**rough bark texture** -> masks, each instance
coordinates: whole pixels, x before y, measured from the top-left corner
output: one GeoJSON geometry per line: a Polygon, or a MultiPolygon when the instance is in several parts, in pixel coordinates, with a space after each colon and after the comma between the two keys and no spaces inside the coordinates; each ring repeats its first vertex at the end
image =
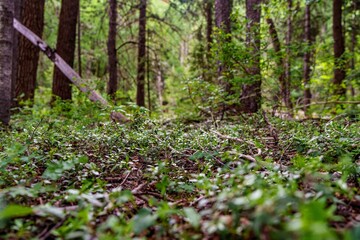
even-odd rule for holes
{"type": "MultiPolygon", "coordinates": [[[[15,101],[16,95],[15,91],[18,65],[18,53],[19,49],[18,44],[19,46],[19,40],[20,36],[18,32],[17,31],[13,31],[13,52],[12,79],[12,88],[11,86],[12,92],[12,107],[16,107],[17,103],[17,101],[15,101]]],[[[23,2],[22,0],[14,0],[14,18],[15,18],[21,21],[21,10],[23,2]]]]}
{"type": "Polygon", "coordinates": [[[207,51],[208,55],[210,55],[211,47],[213,40],[212,36],[213,32],[213,0],[205,0],[205,5],[206,23],[206,31],[207,47],[207,51]]]}
{"type": "Polygon", "coordinates": [[[117,0],[109,0],[109,7],[110,5],[109,14],[109,24],[108,45],[107,43],[108,51],[108,61],[109,81],[107,87],[107,92],[110,96],[114,97],[118,87],[117,72],[117,57],[116,44],[117,22],[117,0]]]}
{"type": "Polygon", "coordinates": [[[333,83],[334,85],[334,93],[339,96],[345,96],[346,90],[342,84],[344,79],[346,75],[344,65],[345,65],[343,55],[345,51],[345,43],[343,34],[342,23],[342,8],[343,0],[333,0],[333,30],[334,46],[334,50],[335,66],[333,83]]]}
{"type": "MultiPolygon", "coordinates": [[[[37,76],[37,72],[39,57],[39,49],[28,41],[24,36],[20,36],[19,41],[17,59],[18,64],[17,68],[15,88],[15,96],[17,100],[17,106],[19,103],[19,101],[32,100],[34,99],[35,89],[37,76]]],[[[36,34],[41,37],[43,32],[44,24],[44,8],[45,0],[34,1],[32,0],[23,0],[21,8],[21,19],[22,23],[36,34]]]]}
{"type": "Polygon", "coordinates": [[[14,4],[13,0],[2,0],[0,3],[0,67],[0,122],[6,125],[9,124],[10,119],[11,97],[12,64],[13,50],[13,24],[14,4]]]}
{"type": "Polygon", "coordinates": [[[293,28],[292,25],[292,14],[293,8],[292,10],[293,5],[293,1],[291,0],[287,0],[288,6],[287,30],[286,35],[286,50],[285,67],[284,65],[285,71],[285,80],[283,92],[282,92],[285,105],[288,109],[290,112],[293,108],[290,96],[291,76],[291,51],[290,47],[291,45],[293,28]]]}
{"type": "Polygon", "coordinates": [[[246,0],[246,16],[248,21],[247,28],[247,34],[246,41],[249,49],[253,54],[251,65],[247,70],[251,75],[253,82],[252,84],[247,84],[243,85],[241,97],[240,102],[242,111],[248,113],[254,113],[261,109],[261,84],[260,61],[260,29],[261,5],[261,0],[246,0]]]}
{"type": "MultiPolygon", "coordinates": [[[[66,62],[71,67],[73,67],[75,51],[76,43],[76,30],[77,22],[79,7],[79,0],[62,0],[59,26],[56,51],[66,62]]],[[[53,83],[52,90],[53,96],[57,96],[64,100],[72,99],[70,80],[63,74],[56,66],[54,70],[53,83]]]]}
{"type": "Polygon", "coordinates": [[[140,0],[139,11],[140,11],[139,20],[138,53],[138,59],[137,80],[137,89],[136,102],[138,106],[145,106],[145,85],[146,63],[146,16],[147,0],[140,0]]]}
{"type": "MultiPolygon", "coordinates": [[[[353,9],[353,14],[351,30],[351,49],[350,49],[352,57],[351,58],[351,66],[350,66],[352,70],[355,70],[355,61],[356,63],[355,56],[355,50],[357,42],[356,40],[357,34],[357,24],[358,18],[356,13],[357,7],[357,0],[353,0],[352,5],[353,9]]],[[[355,89],[353,85],[351,83],[350,87],[351,91],[351,96],[354,97],[355,97],[355,89]]]]}
{"type": "Polygon", "coordinates": [[[305,113],[308,107],[311,102],[311,97],[312,97],[310,89],[310,85],[311,61],[311,52],[310,48],[312,44],[311,29],[311,11],[310,4],[306,5],[305,13],[305,17],[304,40],[307,46],[307,48],[304,55],[303,78],[304,84],[304,102],[303,100],[304,108],[305,113]]]}
{"type": "Polygon", "coordinates": [[[223,29],[224,32],[226,33],[230,33],[231,31],[231,19],[230,19],[232,8],[232,1],[230,0],[215,0],[215,22],[217,27],[223,29]]]}
{"type": "Polygon", "coordinates": [[[82,56],[81,51],[82,53],[81,40],[81,15],[80,8],[79,8],[77,24],[77,46],[78,68],[78,72],[81,77],[82,75],[82,56]]]}
{"type": "MultiPolygon", "coordinates": [[[[232,0],[215,0],[215,21],[216,27],[220,29],[225,33],[231,33],[231,18],[230,20],[232,9],[232,0]]],[[[219,79],[228,68],[228,64],[229,65],[226,61],[222,62],[218,61],[218,77],[219,79]]],[[[226,91],[230,94],[234,93],[231,90],[232,86],[229,83],[225,82],[221,82],[224,86],[226,91]]],[[[224,40],[227,41],[231,41],[231,40],[230,36],[224,40]]]]}

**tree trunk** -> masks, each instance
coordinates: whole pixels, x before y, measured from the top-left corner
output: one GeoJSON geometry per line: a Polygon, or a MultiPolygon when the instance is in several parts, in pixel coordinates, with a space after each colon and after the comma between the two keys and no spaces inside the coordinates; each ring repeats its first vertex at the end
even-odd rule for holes
{"type": "Polygon", "coordinates": [[[117,73],[117,57],[116,44],[117,22],[117,0],[109,0],[109,23],[108,48],[108,62],[109,80],[107,88],[107,92],[114,100],[115,98],[115,94],[117,90],[118,86],[117,79],[118,78],[117,73]]]}
{"type": "Polygon", "coordinates": [[[82,50],[81,43],[81,18],[80,5],[79,8],[77,24],[77,48],[78,66],[78,73],[82,78],[82,53],[81,55],[82,50]]]}
{"type": "MultiPolygon", "coordinates": [[[[217,28],[222,30],[225,34],[230,34],[231,32],[231,18],[230,20],[232,9],[232,0],[215,0],[215,23],[217,28]]],[[[218,61],[218,79],[222,76],[224,71],[228,70],[229,66],[229,65],[226,61],[222,62],[218,61]]],[[[230,83],[221,81],[220,79],[219,83],[220,81],[224,86],[227,93],[231,95],[233,93],[231,89],[232,87],[230,83]]],[[[231,37],[226,37],[224,41],[229,42],[231,41],[231,37]]]]}
{"type": "Polygon", "coordinates": [[[247,70],[250,74],[252,78],[253,83],[243,85],[241,97],[240,102],[242,111],[248,113],[254,113],[258,111],[261,107],[261,82],[260,59],[260,28],[261,6],[261,0],[246,0],[246,16],[248,21],[247,28],[247,35],[246,39],[247,45],[253,56],[251,63],[250,62],[251,66],[247,70]]]}
{"type": "Polygon", "coordinates": [[[293,1],[291,0],[287,0],[288,6],[287,30],[286,35],[286,49],[285,70],[285,80],[283,92],[282,92],[284,100],[285,105],[289,111],[292,111],[293,106],[292,105],[290,94],[291,78],[291,51],[292,31],[293,33],[292,24],[292,9],[293,1]]]}
{"type": "Polygon", "coordinates": [[[303,78],[304,80],[304,102],[303,100],[305,114],[307,110],[307,109],[311,102],[311,97],[312,97],[310,89],[310,83],[311,63],[311,53],[312,39],[310,29],[311,31],[311,12],[310,3],[306,3],[305,16],[305,29],[304,33],[306,46],[306,50],[304,56],[303,78]]]}
{"type": "Polygon", "coordinates": [[[11,96],[12,65],[13,49],[13,24],[14,4],[13,0],[2,0],[0,3],[0,67],[0,120],[3,124],[8,125],[10,120],[11,96]]]}
{"type": "Polygon", "coordinates": [[[204,8],[204,13],[206,21],[206,46],[204,62],[202,65],[202,71],[203,79],[208,82],[212,82],[213,74],[209,69],[212,69],[212,56],[211,51],[213,40],[213,29],[214,21],[213,17],[214,1],[212,0],[203,0],[204,8]]]}
{"type": "Polygon", "coordinates": [[[207,51],[208,59],[210,56],[211,46],[213,41],[212,37],[213,31],[213,0],[205,0],[205,5],[206,23],[206,31],[207,47],[207,51]]]}
{"type": "Polygon", "coordinates": [[[146,18],[147,0],[140,0],[139,11],[140,11],[139,20],[138,53],[138,58],[137,79],[137,89],[136,102],[138,106],[145,106],[145,84],[146,62],[146,18]]]}
{"type": "MultiPolygon", "coordinates": [[[[62,0],[58,33],[57,40],[57,46],[56,50],[59,55],[71,66],[69,67],[73,67],[75,51],[76,43],[76,30],[77,22],[79,7],[79,0],[62,0]]],[[[52,91],[54,101],[56,96],[63,100],[71,100],[72,96],[71,91],[71,83],[63,73],[56,67],[55,67],[54,71],[52,91]]]]}
{"type": "MultiPolygon", "coordinates": [[[[276,28],[273,19],[269,18],[266,19],[268,26],[269,24],[269,32],[273,47],[276,55],[275,58],[276,63],[279,70],[279,80],[281,91],[280,89],[281,94],[277,94],[282,96],[285,103],[284,93],[285,89],[285,80],[284,63],[284,59],[282,55],[281,49],[281,45],[276,28]]],[[[281,101],[278,97],[279,96],[276,97],[277,101],[281,101]]]]}
{"type": "Polygon", "coordinates": [[[343,0],[333,0],[333,27],[334,49],[334,60],[335,58],[334,66],[335,66],[333,83],[334,85],[334,92],[338,97],[345,96],[346,88],[342,84],[345,77],[345,65],[344,61],[345,43],[343,34],[342,23],[342,8],[343,0]]]}
{"type": "Polygon", "coordinates": [[[232,1],[230,0],[215,0],[215,19],[216,27],[223,30],[226,33],[230,33],[231,31],[231,19],[230,19],[232,8],[232,1]]]}
{"type": "MultiPolygon", "coordinates": [[[[357,41],[356,42],[357,32],[356,24],[357,22],[357,16],[356,12],[357,8],[357,1],[355,0],[353,0],[352,5],[353,9],[353,14],[351,30],[351,50],[350,48],[351,54],[351,64],[350,66],[352,70],[355,70],[355,61],[356,63],[355,49],[357,41]]],[[[354,98],[356,94],[355,95],[355,90],[353,84],[350,84],[351,96],[354,98]]]]}
{"type": "MultiPolygon", "coordinates": [[[[24,37],[20,35],[18,48],[17,61],[18,63],[16,76],[15,89],[16,105],[19,105],[19,102],[28,100],[33,101],[34,97],[37,77],[37,72],[39,57],[39,49],[30,42],[24,37]]],[[[21,22],[27,27],[31,30],[37,35],[41,37],[43,32],[44,24],[44,8],[45,0],[34,1],[32,0],[23,0],[21,10],[21,22]]]]}
{"type": "MultiPolygon", "coordinates": [[[[14,36],[13,37],[13,52],[12,79],[12,87],[11,85],[12,93],[12,107],[16,107],[17,103],[16,99],[16,93],[15,93],[17,74],[18,65],[19,40],[20,36],[18,32],[17,31],[13,31],[14,36]]],[[[21,0],[14,0],[14,18],[19,19],[17,20],[22,21],[21,18],[21,12],[23,1],[21,0]]]]}

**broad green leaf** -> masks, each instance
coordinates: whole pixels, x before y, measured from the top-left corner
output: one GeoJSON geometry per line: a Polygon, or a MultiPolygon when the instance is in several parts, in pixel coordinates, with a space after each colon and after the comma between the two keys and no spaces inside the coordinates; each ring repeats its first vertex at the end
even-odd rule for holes
{"type": "Polygon", "coordinates": [[[193,227],[198,228],[200,225],[201,216],[192,208],[184,208],[184,212],[186,217],[188,221],[193,227]]]}
{"type": "Polygon", "coordinates": [[[133,229],[136,234],[139,234],[146,229],[152,226],[156,223],[157,217],[156,215],[152,215],[151,211],[148,209],[141,209],[138,214],[134,217],[133,222],[133,229]]]}
{"type": "Polygon", "coordinates": [[[8,205],[8,206],[1,210],[0,213],[0,220],[5,219],[7,219],[21,217],[27,216],[33,213],[33,209],[31,207],[27,207],[18,205],[8,205]]]}

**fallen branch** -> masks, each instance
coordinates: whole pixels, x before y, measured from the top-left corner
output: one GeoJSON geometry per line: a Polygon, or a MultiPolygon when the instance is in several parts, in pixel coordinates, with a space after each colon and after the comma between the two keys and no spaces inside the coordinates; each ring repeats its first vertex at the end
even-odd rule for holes
{"type": "Polygon", "coordinates": [[[242,158],[252,162],[256,162],[256,159],[253,157],[249,155],[244,155],[246,154],[239,153],[235,151],[229,151],[229,153],[239,156],[239,158],[242,158]]]}
{"type": "Polygon", "coordinates": [[[127,175],[126,175],[124,179],[120,184],[121,187],[125,182],[126,182],[132,171],[129,171],[127,175]]]}
{"type": "MultiPolygon", "coordinates": [[[[55,50],[49,47],[46,42],[45,42],[39,37],[30,30],[23,25],[17,20],[14,17],[13,27],[26,38],[43,52],[58,68],[79,90],[88,95],[88,96],[91,101],[100,103],[104,107],[108,107],[109,103],[99,94],[94,90],[91,89],[87,86],[85,81],[79,76],[77,72],[72,69],[63,59],[62,57],[57,54],[55,50]]],[[[110,116],[112,120],[122,123],[125,123],[131,121],[127,117],[122,114],[118,112],[112,112],[110,116]]]]}
{"type": "Polygon", "coordinates": [[[134,189],[130,192],[134,195],[139,194],[140,191],[147,186],[152,186],[156,184],[156,181],[154,181],[148,184],[146,182],[139,185],[134,189]]]}

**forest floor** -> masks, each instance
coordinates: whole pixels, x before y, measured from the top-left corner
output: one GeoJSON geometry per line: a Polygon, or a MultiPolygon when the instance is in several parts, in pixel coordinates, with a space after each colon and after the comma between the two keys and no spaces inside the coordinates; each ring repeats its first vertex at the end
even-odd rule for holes
{"type": "Polygon", "coordinates": [[[123,126],[110,121],[106,110],[97,110],[85,105],[79,108],[38,110],[25,109],[14,116],[11,128],[0,132],[0,239],[7,239],[226,239],[360,239],[360,147],[359,120],[345,116],[326,120],[317,119],[300,121],[275,118],[261,114],[218,121],[180,119],[164,121],[151,120],[138,113],[134,121],[123,126]]]}

